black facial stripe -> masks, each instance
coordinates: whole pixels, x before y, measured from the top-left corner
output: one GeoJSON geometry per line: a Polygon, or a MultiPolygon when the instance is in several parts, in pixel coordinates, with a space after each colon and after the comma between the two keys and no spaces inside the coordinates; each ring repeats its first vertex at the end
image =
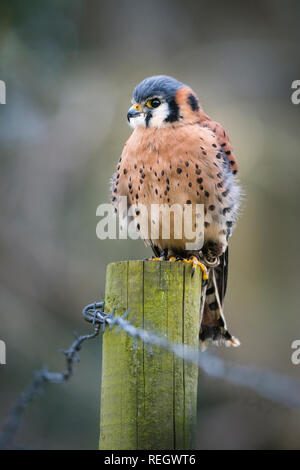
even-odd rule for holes
{"type": "Polygon", "coordinates": [[[199,110],[199,106],[198,102],[196,98],[193,94],[190,94],[188,97],[188,102],[191,107],[193,111],[197,111],[199,110]]]}
{"type": "Polygon", "coordinates": [[[146,127],[149,127],[149,123],[152,117],[152,112],[148,112],[145,119],[146,127]]]}
{"type": "Polygon", "coordinates": [[[170,110],[169,114],[165,120],[165,122],[173,122],[178,121],[179,113],[179,108],[175,100],[176,99],[172,99],[168,101],[169,109],[170,110]]]}

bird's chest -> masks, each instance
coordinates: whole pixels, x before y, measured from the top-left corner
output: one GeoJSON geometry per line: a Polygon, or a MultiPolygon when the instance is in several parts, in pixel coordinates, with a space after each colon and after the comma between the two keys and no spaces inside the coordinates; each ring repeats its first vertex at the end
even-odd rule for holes
{"type": "Polygon", "coordinates": [[[177,204],[195,204],[205,200],[205,194],[208,194],[207,187],[211,187],[213,183],[208,170],[207,165],[202,165],[200,160],[189,156],[178,154],[175,148],[172,157],[169,151],[165,154],[153,150],[143,151],[136,149],[134,153],[132,152],[121,159],[119,171],[120,177],[120,192],[128,197],[130,203],[159,204],[166,204],[170,205],[177,204]]]}

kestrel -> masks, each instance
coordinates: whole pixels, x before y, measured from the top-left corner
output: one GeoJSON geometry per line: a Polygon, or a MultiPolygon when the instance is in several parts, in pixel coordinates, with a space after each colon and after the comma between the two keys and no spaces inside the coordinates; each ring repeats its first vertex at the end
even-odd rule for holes
{"type": "MultiPolygon", "coordinates": [[[[202,347],[208,342],[237,346],[240,342],[227,331],[222,307],[226,289],[228,266],[228,241],[238,216],[241,192],[236,177],[238,166],[228,135],[221,124],[212,120],[203,110],[197,96],[191,88],[171,77],[161,75],[147,78],[137,85],[133,93],[132,105],[126,116],[133,131],[125,145],[115,173],[112,179],[112,200],[117,212],[120,196],[126,196],[128,203],[133,209],[133,215],[137,230],[141,231],[141,235],[152,248],[156,259],[192,262],[194,268],[198,263],[203,270],[203,263],[206,267],[202,279],[207,279],[203,293],[202,321],[200,327],[199,337],[202,347]],[[189,251],[186,247],[187,240],[183,236],[179,239],[174,236],[173,227],[168,238],[162,237],[160,229],[153,238],[149,233],[142,233],[146,222],[153,225],[156,221],[151,219],[151,206],[155,204],[167,209],[177,203],[181,206],[201,204],[204,206],[204,221],[202,221],[204,243],[201,249],[189,251]],[[141,209],[142,204],[148,209],[146,217],[141,209]]],[[[195,227],[200,224],[199,214],[194,215],[193,223],[195,227]]],[[[164,217],[163,212],[157,223],[161,224],[164,217]]]]}

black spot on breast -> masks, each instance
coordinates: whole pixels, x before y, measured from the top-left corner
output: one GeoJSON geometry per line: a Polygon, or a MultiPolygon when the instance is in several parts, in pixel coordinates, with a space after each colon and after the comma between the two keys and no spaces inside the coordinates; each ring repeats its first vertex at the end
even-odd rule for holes
{"type": "Polygon", "coordinates": [[[197,169],[196,172],[197,175],[200,175],[201,174],[201,170],[199,169],[197,169]]]}
{"type": "Polygon", "coordinates": [[[201,178],[197,178],[197,183],[200,184],[203,182],[203,178],[199,177],[201,178]]]}
{"type": "Polygon", "coordinates": [[[177,173],[180,174],[182,173],[182,169],[181,168],[177,168],[177,173]]]}
{"type": "Polygon", "coordinates": [[[197,111],[199,110],[199,106],[197,98],[192,94],[190,94],[187,101],[190,106],[191,107],[193,111],[197,111]]]}
{"type": "Polygon", "coordinates": [[[187,167],[189,166],[189,162],[187,160],[185,163],[186,168],[187,167]]]}
{"type": "Polygon", "coordinates": [[[190,202],[192,201],[188,200],[187,199],[186,204],[190,205],[192,203],[190,202]]]}

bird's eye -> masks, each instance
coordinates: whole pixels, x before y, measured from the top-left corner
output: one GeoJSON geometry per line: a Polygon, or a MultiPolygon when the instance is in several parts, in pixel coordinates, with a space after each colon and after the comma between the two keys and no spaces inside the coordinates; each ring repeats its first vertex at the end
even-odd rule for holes
{"type": "Polygon", "coordinates": [[[160,106],[161,102],[158,98],[155,98],[148,100],[146,104],[148,106],[146,107],[152,108],[156,108],[160,106]]]}

